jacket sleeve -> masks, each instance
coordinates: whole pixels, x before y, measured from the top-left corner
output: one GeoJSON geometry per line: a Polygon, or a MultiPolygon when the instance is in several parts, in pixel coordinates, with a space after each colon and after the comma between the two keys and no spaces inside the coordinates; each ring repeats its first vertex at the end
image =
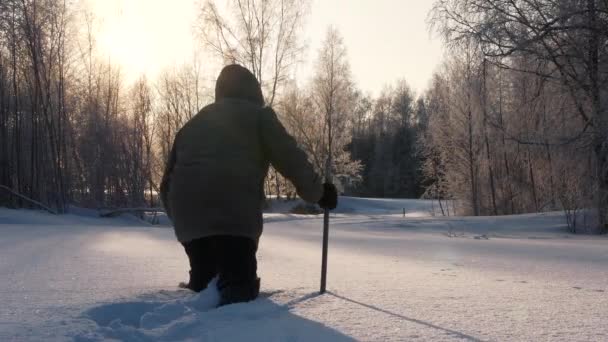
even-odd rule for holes
{"type": "Polygon", "coordinates": [[[172,212],[169,203],[168,196],[170,189],[170,185],[171,175],[175,166],[176,160],[176,150],[177,134],[176,136],[165,168],[160,187],[160,195],[162,203],[166,211],[167,215],[171,220],[172,216],[172,212]]]}
{"type": "Polygon", "coordinates": [[[275,112],[270,108],[264,108],[261,113],[261,137],[263,149],[272,165],[285,177],[293,183],[299,196],[304,200],[308,202],[315,203],[321,199],[323,191],[321,180],[308,160],[306,153],[299,148],[295,140],[286,130],[277,117],[275,112]]]}

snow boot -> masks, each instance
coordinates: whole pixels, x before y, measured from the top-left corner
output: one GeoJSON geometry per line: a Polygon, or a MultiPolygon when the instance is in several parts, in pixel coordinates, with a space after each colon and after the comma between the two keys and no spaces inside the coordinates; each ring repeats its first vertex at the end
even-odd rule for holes
{"type": "Polygon", "coordinates": [[[226,283],[222,284],[218,283],[218,289],[220,293],[220,302],[218,306],[219,307],[231,304],[251,301],[257,298],[259,294],[260,288],[260,278],[258,277],[253,281],[249,281],[237,283],[226,283]]]}
{"type": "Polygon", "coordinates": [[[205,289],[206,289],[209,282],[206,278],[202,281],[199,280],[201,279],[193,279],[192,275],[192,271],[190,271],[190,281],[188,282],[180,282],[178,285],[179,288],[187,289],[191,290],[195,292],[200,292],[205,289]]]}

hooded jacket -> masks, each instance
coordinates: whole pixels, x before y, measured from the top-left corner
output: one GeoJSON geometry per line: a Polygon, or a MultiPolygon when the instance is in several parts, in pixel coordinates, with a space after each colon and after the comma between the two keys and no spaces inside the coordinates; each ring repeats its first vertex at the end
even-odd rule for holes
{"type": "Polygon", "coordinates": [[[322,195],[322,186],[320,178],[315,172],[306,155],[297,145],[296,141],[289,135],[271,108],[265,107],[260,85],[253,74],[245,68],[237,65],[229,65],[222,70],[216,83],[215,102],[205,107],[182,127],[176,136],[161,184],[161,198],[168,214],[173,222],[177,238],[181,243],[204,237],[219,235],[243,236],[258,240],[263,230],[262,208],[264,199],[263,184],[270,164],[294,184],[299,196],[307,202],[318,202],[322,195]]]}

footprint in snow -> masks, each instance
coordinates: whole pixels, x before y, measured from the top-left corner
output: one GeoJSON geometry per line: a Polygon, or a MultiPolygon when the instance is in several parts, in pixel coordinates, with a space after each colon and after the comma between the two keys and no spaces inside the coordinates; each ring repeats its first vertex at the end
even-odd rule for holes
{"type": "Polygon", "coordinates": [[[297,295],[288,302],[281,304],[270,298],[279,295],[282,291],[265,292],[253,303],[240,303],[215,309],[220,295],[214,290],[206,290],[196,294],[189,294],[177,299],[167,299],[162,292],[157,300],[149,301],[136,300],[125,302],[102,304],[86,311],[84,316],[96,324],[74,336],[74,341],[91,342],[113,340],[147,341],[164,340],[168,341],[187,340],[200,340],[202,335],[204,340],[250,340],[253,331],[257,341],[278,341],[295,340],[310,341],[314,340],[335,341],[354,341],[353,339],[320,323],[306,319],[292,313],[291,307],[317,296],[317,292],[301,296],[297,295]]]}

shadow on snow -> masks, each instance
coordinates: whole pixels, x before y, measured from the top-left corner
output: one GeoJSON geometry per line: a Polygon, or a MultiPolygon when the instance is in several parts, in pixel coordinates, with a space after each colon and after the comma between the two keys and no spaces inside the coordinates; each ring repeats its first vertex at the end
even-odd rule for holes
{"type": "Polygon", "coordinates": [[[148,294],[129,301],[99,305],[84,312],[84,317],[94,322],[94,329],[74,337],[76,341],[102,341],[110,339],[134,341],[178,341],[182,340],[217,341],[353,341],[353,339],[320,323],[298,316],[290,310],[299,303],[314,298],[317,294],[313,293],[296,298],[284,304],[275,303],[270,297],[280,291],[262,293],[258,299],[251,303],[235,304],[215,309],[219,299],[216,291],[206,290],[198,294],[193,294],[187,291],[161,291],[148,294]]]}
{"type": "Polygon", "coordinates": [[[369,309],[388,315],[413,323],[425,326],[427,327],[445,332],[455,337],[466,340],[476,342],[482,342],[484,341],[477,338],[458,331],[446,328],[427,322],[418,319],[412,318],[380,308],[376,306],[357,301],[331,292],[327,293],[337,298],[369,309]]]}

